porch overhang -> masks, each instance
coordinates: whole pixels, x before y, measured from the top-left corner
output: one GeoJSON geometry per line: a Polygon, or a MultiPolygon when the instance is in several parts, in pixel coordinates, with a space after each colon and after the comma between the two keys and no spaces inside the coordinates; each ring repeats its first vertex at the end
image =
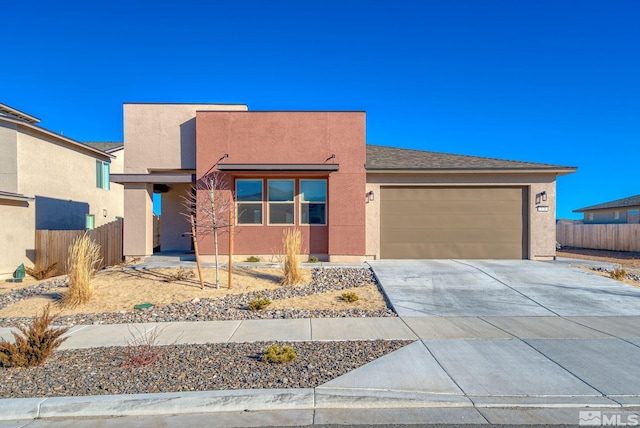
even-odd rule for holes
{"type": "Polygon", "coordinates": [[[302,173],[315,172],[334,172],[339,170],[339,164],[230,164],[220,163],[216,165],[218,169],[223,172],[258,172],[267,173],[298,172],[302,173]]]}
{"type": "Polygon", "coordinates": [[[178,183],[195,183],[195,174],[190,173],[176,174],[161,174],[111,174],[110,177],[111,182],[122,184],[135,183],[163,184],[178,183]]]}

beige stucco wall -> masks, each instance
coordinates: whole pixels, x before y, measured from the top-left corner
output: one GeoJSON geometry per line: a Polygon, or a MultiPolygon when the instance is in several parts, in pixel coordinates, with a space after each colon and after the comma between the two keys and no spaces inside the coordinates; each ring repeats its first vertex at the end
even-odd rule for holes
{"type": "Polygon", "coordinates": [[[0,121],[0,190],[13,193],[17,193],[17,139],[16,125],[0,121]]]}
{"type": "MultiPolygon", "coordinates": [[[[247,105],[199,104],[161,104],[127,103],[123,105],[124,125],[124,142],[126,150],[123,173],[144,174],[155,171],[196,170],[196,131],[195,122],[196,112],[209,110],[218,111],[247,111],[247,105]]],[[[130,258],[151,255],[153,251],[152,207],[145,191],[141,191],[140,185],[125,184],[125,192],[124,255],[130,258]]],[[[161,235],[174,233],[167,230],[166,225],[177,224],[184,222],[173,204],[169,204],[167,210],[163,205],[161,235]]],[[[185,245],[181,240],[170,238],[160,245],[163,250],[182,249],[185,245]],[[179,248],[172,248],[175,243],[179,248]]],[[[163,199],[168,195],[164,194],[163,199]]]]}
{"type": "Polygon", "coordinates": [[[124,173],[146,173],[150,170],[196,169],[195,121],[196,111],[227,111],[247,111],[247,105],[195,104],[154,104],[126,103],[123,108],[124,120],[124,139],[127,155],[124,173]]]}
{"type": "Polygon", "coordinates": [[[35,261],[35,254],[34,250],[35,242],[35,212],[33,200],[29,202],[9,201],[0,199],[0,279],[11,278],[14,270],[22,263],[30,267],[35,261]]]}
{"type": "MultiPolygon", "coordinates": [[[[124,216],[123,187],[112,183],[110,190],[98,188],[95,181],[97,156],[80,148],[73,148],[56,141],[52,138],[28,129],[23,129],[17,135],[18,193],[33,197],[39,196],[67,201],[81,202],[89,204],[89,214],[95,215],[95,226],[99,226],[124,216]]],[[[102,160],[111,161],[106,155],[102,160]]]]}
{"type": "Polygon", "coordinates": [[[528,189],[529,204],[528,221],[528,254],[530,259],[549,259],[555,257],[555,239],[556,195],[555,174],[528,173],[524,174],[491,174],[463,173],[441,174],[399,174],[367,173],[366,192],[374,191],[374,200],[366,203],[366,257],[370,259],[380,259],[380,187],[397,185],[438,186],[476,185],[481,186],[502,186],[509,185],[522,186],[528,189]],[[536,205],[536,194],[544,191],[547,195],[547,201],[536,205]],[[539,212],[536,206],[548,206],[548,212],[539,212]]]}

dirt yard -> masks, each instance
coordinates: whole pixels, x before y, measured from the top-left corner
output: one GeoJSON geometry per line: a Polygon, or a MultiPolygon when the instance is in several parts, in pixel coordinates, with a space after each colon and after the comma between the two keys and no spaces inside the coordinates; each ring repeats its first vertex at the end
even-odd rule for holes
{"type": "MultiPolygon", "coordinates": [[[[0,310],[0,317],[30,317],[41,311],[48,304],[52,303],[51,310],[52,314],[63,315],[78,313],[101,313],[127,311],[132,311],[137,304],[150,303],[159,306],[190,301],[196,298],[219,298],[232,294],[239,294],[256,291],[279,288],[282,272],[279,268],[267,268],[234,269],[231,290],[227,286],[228,271],[220,268],[220,289],[215,289],[215,269],[203,269],[205,288],[201,290],[196,270],[191,270],[193,277],[181,280],[173,280],[179,269],[138,270],[118,268],[112,268],[99,272],[94,279],[94,296],[88,304],[72,309],[61,308],[58,302],[66,288],[60,288],[52,292],[18,301],[0,310]]],[[[334,291],[274,301],[269,308],[274,309],[290,308],[309,310],[316,310],[357,308],[371,310],[382,310],[386,308],[385,300],[374,284],[357,288],[358,301],[351,303],[340,300],[341,291],[334,291]]],[[[0,282],[0,294],[6,293],[13,289],[31,286],[40,282],[30,278],[21,284],[0,282]]],[[[308,283],[311,277],[308,269],[303,272],[308,283]]]]}
{"type": "Polygon", "coordinates": [[[636,268],[640,269],[640,253],[634,252],[623,252],[602,250],[582,249],[562,249],[557,251],[557,257],[564,257],[600,261],[619,264],[624,267],[629,268],[636,268]]]}

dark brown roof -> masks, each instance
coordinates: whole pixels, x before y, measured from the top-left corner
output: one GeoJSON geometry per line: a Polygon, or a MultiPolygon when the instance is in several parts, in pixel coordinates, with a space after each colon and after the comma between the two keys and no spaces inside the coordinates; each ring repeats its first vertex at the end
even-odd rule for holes
{"type": "Polygon", "coordinates": [[[124,144],[121,142],[83,142],[83,145],[84,144],[107,153],[111,153],[111,152],[123,147],[124,144]]]}
{"type": "Polygon", "coordinates": [[[367,171],[376,170],[566,170],[570,172],[575,171],[576,167],[570,167],[547,164],[506,160],[473,156],[450,154],[373,145],[368,144],[366,150],[366,167],[367,171]]]}
{"type": "Polygon", "coordinates": [[[640,206],[640,195],[633,196],[616,200],[595,205],[575,210],[572,212],[581,212],[593,210],[606,209],[622,208],[629,207],[640,206]]]}

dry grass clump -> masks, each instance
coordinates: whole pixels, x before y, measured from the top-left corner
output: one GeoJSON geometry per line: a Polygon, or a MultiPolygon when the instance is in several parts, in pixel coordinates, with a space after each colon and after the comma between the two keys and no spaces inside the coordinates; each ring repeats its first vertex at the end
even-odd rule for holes
{"type": "Polygon", "coordinates": [[[97,271],[100,261],[100,246],[90,239],[86,233],[82,236],[77,238],[69,248],[69,254],[67,262],[67,266],[69,278],[69,290],[63,294],[61,302],[62,306],[74,308],[79,305],[87,303],[92,296],[93,292],[92,279],[97,271]]]}
{"type": "Polygon", "coordinates": [[[286,345],[281,348],[276,345],[272,345],[265,351],[262,358],[263,362],[274,363],[282,363],[280,364],[288,363],[296,359],[297,355],[295,351],[292,347],[286,345]]]}
{"type": "Polygon", "coordinates": [[[304,281],[298,257],[301,252],[302,244],[302,237],[300,231],[297,229],[288,229],[284,231],[283,238],[284,262],[282,285],[296,285],[301,283],[304,281]]]}
{"type": "Polygon", "coordinates": [[[28,328],[21,326],[17,328],[23,334],[12,333],[15,339],[15,344],[4,341],[0,342],[0,366],[5,367],[29,367],[41,365],[51,354],[51,353],[67,339],[60,337],[69,330],[69,327],[53,328],[49,328],[55,317],[50,315],[49,310],[51,306],[47,305],[40,316],[36,315],[33,319],[32,323],[28,328]]]}
{"type": "Polygon", "coordinates": [[[24,268],[26,273],[35,279],[38,280],[48,279],[54,275],[57,264],[57,262],[42,269],[40,269],[34,266],[33,268],[26,267],[24,268]]]}

